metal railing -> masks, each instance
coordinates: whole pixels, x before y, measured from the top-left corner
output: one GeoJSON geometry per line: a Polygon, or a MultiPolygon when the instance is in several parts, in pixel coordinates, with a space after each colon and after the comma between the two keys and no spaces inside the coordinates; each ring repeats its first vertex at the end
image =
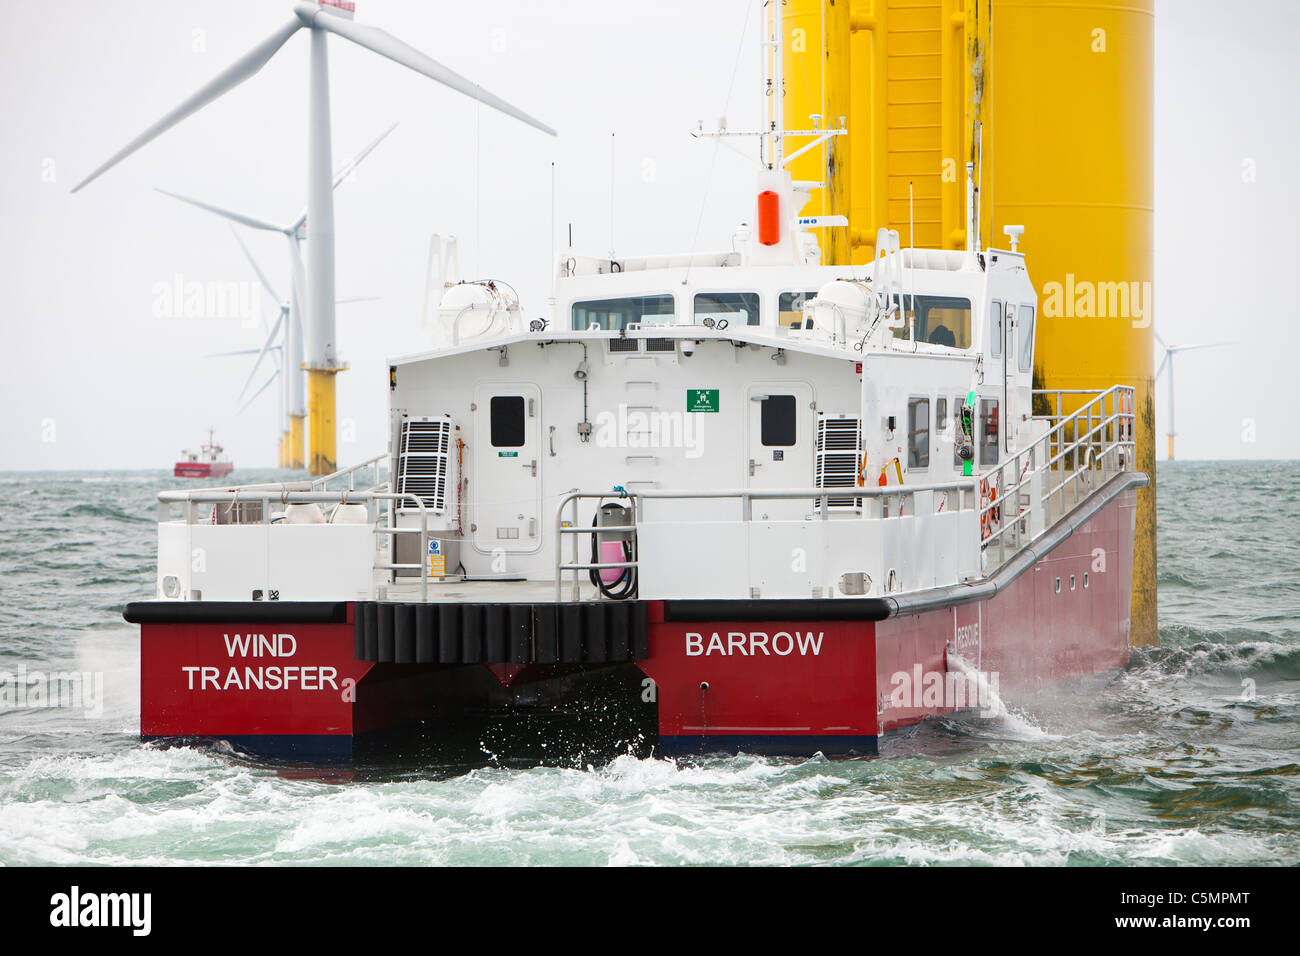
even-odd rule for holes
{"type": "Polygon", "coordinates": [[[578,501],[590,499],[628,501],[634,509],[637,523],[644,520],[645,502],[658,499],[688,500],[735,499],[740,500],[743,522],[753,521],[753,501],[758,500],[816,500],[819,519],[826,522],[831,516],[831,500],[851,497],[871,502],[872,518],[903,517],[907,513],[907,502],[923,491],[957,495],[956,510],[974,510],[977,478],[936,483],[877,487],[858,486],[803,489],[762,489],[648,490],[625,493],[572,491],[562,496],[556,509],[555,532],[555,593],[557,601],[563,601],[564,575],[572,574],[571,601],[581,601],[581,572],[631,568],[637,569],[636,524],[621,526],[579,525],[578,501]],[[579,535],[628,532],[632,547],[632,560],[625,562],[580,561],[578,550],[579,535]],[[563,556],[565,536],[572,538],[572,559],[566,563],[563,556]],[[567,521],[564,513],[566,506],[572,510],[567,521]]]}
{"type": "Polygon", "coordinates": [[[741,504],[741,521],[752,522],[754,500],[790,499],[815,501],[821,521],[831,518],[831,500],[848,498],[871,503],[865,518],[900,517],[908,513],[907,503],[919,492],[957,494],[956,510],[979,509],[980,552],[987,557],[981,570],[986,573],[999,566],[1115,474],[1135,469],[1133,388],[1116,386],[1100,392],[1061,390],[1034,393],[1055,397],[1056,414],[1033,417],[1048,424],[1047,431],[1025,448],[1010,454],[984,474],[967,479],[916,485],[798,489],[645,490],[625,493],[572,491],[561,497],[555,512],[555,600],[563,600],[565,577],[571,574],[571,600],[582,600],[581,573],[638,567],[636,524],[644,520],[645,502],[657,499],[695,500],[736,498],[741,504]],[[579,536],[626,532],[632,544],[632,560],[622,562],[584,561],[579,556],[579,536]],[[583,500],[627,500],[637,520],[628,526],[579,525],[579,502],[583,500]],[[1061,410],[1068,395],[1085,396],[1082,406],[1067,414],[1061,410]],[[570,560],[563,558],[566,536],[572,543],[570,560]]]}
{"type": "MultiPolygon", "coordinates": [[[[428,549],[429,532],[428,511],[422,499],[413,494],[391,492],[386,485],[362,491],[347,489],[333,491],[293,489],[285,485],[281,487],[253,486],[223,490],[165,491],[158,494],[160,523],[172,521],[171,509],[176,505],[182,505],[184,523],[188,531],[197,522],[200,504],[213,504],[212,513],[204,516],[209,523],[246,526],[261,525],[267,529],[267,554],[271,547],[271,528],[280,521],[272,519],[271,505],[277,503],[284,507],[294,504],[365,504],[373,507],[368,516],[374,534],[381,537],[403,534],[419,534],[419,553],[421,562],[428,549]],[[396,526],[396,513],[399,501],[404,509],[412,501],[420,516],[419,528],[405,528],[396,526]],[[226,516],[235,520],[217,521],[221,504],[226,505],[226,516]],[[260,505],[255,509],[243,507],[251,504],[260,505]]],[[[392,561],[372,561],[372,570],[388,571],[391,578],[399,570],[419,570],[421,602],[428,600],[428,576],[422,563],[409,564],[392,561]]],[[[368,464],[326,476],[321,481],[343,476],[368,464]]],[[[273,589],[268,579],[264,592],[265,599],[270,599],[273,589]]]]}
{"type": "Polygon", "coordinates": [[[357,474],[368,468],[374,468],[374,478],[370,485],[371,489],[377,489],[382,485],[387,486],[385,482],[380,482],[380,464],[387,461],[388,454],[380,454],[344,469],[311,480],[312,491],[328,491],[330,482],[346,478],[348,483],[348,491],[354,491],[356,487],[357,474]]]}
{"type": "Polygon", "coordinates": [[[1048,527],[1114,474],[1135,469],[1133,387],[1115,386],[1103,391],[1077,390],[1035,390],[1034,397],[1055,397],[1053,414],[1032,416],[1033,420],[1048,422],[1047,432],[982,475],[980,482],[981,499],[980,516],[982,551],[991,556],[985,570],[998,566],[1028,543],[1036,510],[1040,508],[1043,526],[1048,527]],[[1073,412],[1064,413],[1065,396],[1091,396],[1073,412]]]}

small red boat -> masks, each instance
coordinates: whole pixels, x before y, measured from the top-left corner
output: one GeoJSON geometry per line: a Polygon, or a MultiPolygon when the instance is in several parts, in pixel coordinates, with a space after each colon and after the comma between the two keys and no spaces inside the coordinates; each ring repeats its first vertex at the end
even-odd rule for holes
{"type": "Polygon", "coordinates": [[[220,477],[230,474],[233,470],[233,463],[225,456],[223,447],[215,443],[212,430],[210,429],[209,442],[204,444],[196,451],[187,449],[182,452],[182,458],[174,465],[174,477],[199,478],[220,477]]]}

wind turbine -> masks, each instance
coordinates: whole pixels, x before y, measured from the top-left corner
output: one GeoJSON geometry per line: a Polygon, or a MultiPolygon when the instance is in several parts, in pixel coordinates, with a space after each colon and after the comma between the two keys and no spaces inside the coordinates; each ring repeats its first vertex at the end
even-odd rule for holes
{"type": "MultiPolygon", "coordinates": [[[[309,213],[305,207],[291,223],[280,225],[162,189],[156,189],[161,193],[250,228],[281,233],[287,240],[291,292],[285,316],[284,307],[240,393],[241,400],[283,321],[284,333],[283,351],[287,370],[283,386],[287,412],[280,456],[281,466],[301,471],[305,466],[304,447],[304,421],[308,412],[303,380],[304,361],[302,307],[305,282],[301,246],[309,213]]],[[[396,122],[342,165],[334,176],[331,189],[338,187],[356,168],[396,127],[396,122]]],[[[273,300],[283,303],[242,241],[235,235],[262,284],[273,300]]]]}
{"type": "MultiPolygon", "coordinates": [[[[238,397],[243,398],[263,357],[270,355],[276,368],[267,380],[238,409],[242,414],[276,379],[280,379],[278,421],[280,425],[277,461],[278,467],[299,470],[303,469],[302,454],[302,415],[295,417],[288,412],[295,400],[301,408],[302,394],[291,400],[289,392],[290,377],[284,373],[282,358],[288,347],[287,339],[293,314],[292,300],[281,300],[257,262],[232,226],[232,234],[240,246],[269,296],[280,303],[276,324],[269,326],[263,319],[263,328],[267,333],[267,339],[260,348],[243,349],[210,354],[209,358],[253,355],[258,356],[238,397]]],[[[379,296],[354,296],[338,299],[336,304],[341,305],[380,300],[379,296]]],[[[297,375],[296,381],[301,387],[302,375],[297,375]]]]}
{"type": "Polygon", "coordinates": [[[1174,377],[1174,357],[1177,353],[1199,349],[1227,346],[1237,344],[1233,342],[1223,342],[1168,346],[1153,328],[1153,334],[1160,347],[1166,352],[1152,380],[1156,382],[1167,367],[1169,422],[1167,437],[1167,460],[1175,460],[1175,400],[1174,377]]]}
{"type": "Polygon", "coordinates": [[[75,193],[149,142],[258,72],[300,28],[310,31],[308,170],[308,218],[312,224],[313,239],[309,246],[306,276],[306,363],[308,372],[310,431],[310,472],[318,476],[336,469],[335,398],[334,376],[347,367],[341,364],[335,348],[335,264],[327,36],[334,35],[394,61],[552,136],[556,131],[381,29],[353,22],[355,4],[348,0],[318,0],[293,5],[293,18],[114,154],[73,189],[75,193]]]}

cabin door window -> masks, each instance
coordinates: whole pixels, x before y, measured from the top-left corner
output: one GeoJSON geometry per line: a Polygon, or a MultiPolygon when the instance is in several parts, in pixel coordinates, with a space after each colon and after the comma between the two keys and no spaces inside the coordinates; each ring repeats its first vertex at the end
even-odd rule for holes
{"type": "Polygon", "coordinates": [[[471,453],[474,466],[470,481],[470,495],[474,510],[472,537],[476,549],[482,552],[532,552],[540,546],[540,391],[535,385],[493,384],[475,389],[475,421],[471,453]]]}
{"type": "MultiPolygon", "coordinates": [[[[747,486],[751,488],[811,488],[814,484],[814,421],[811,387],[803,382],[750,386],[747,397],[746,474],[747,486]]],[[[772,519],[796,519],[808,514],[816,505],[808,500],[754,500],[753,513],[757,519],[766,514],[772,519]]]]}
{"type": "Polygon", "coordinates": [[[999,458],[1000,404],[997,399],[980,398],[979,403],[979,413],[976,438],[979,448],[979,464],[983,469],[998,464],[999,458]]]}
{"type": "MultiPolygon", "coordinates": [[[[994,301],[993,306],[996,313],[995,326],[996,332],[995,355],[999,357],[1002,368],[1002,407],[1010,409],[1015,387],[1015,333],[1016,325],[1014,304],[1008,304],[1003,313],[1003,303],[994,301]]],[[[1003,429],[1003,439],[1005,449],[1010,452],[1010,429],[1003,429]]]]}

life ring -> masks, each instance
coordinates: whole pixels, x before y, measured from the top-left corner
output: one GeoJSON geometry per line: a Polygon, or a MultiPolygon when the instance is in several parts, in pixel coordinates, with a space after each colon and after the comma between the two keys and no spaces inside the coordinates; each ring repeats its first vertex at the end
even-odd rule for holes
{"type": "Polygon", "coordinates": [[[992,536],[995,523],[1001,523],[1001,505],[990,507],[999,495],[996,482],[986,478],[980,478],[980,520],[981,540],[987,540],[992,536]]]}

